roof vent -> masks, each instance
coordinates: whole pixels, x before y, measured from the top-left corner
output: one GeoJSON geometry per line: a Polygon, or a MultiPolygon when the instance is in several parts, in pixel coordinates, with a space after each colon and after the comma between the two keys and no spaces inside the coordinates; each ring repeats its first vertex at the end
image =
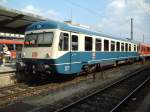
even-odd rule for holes
{"type": "Polygon", "coordinates": [[[69,21],[64,21],[66,24],[77,27],[86,29],[90,29],[90,27],[86,25],[80,24],[75,22],[69,21]]]}

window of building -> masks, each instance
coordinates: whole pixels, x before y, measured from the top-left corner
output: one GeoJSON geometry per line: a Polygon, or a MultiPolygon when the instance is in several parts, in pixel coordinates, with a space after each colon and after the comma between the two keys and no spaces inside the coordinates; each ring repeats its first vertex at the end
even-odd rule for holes
{"type": "Polygon", "coordinates": [[[111,41],[111,51],[115,51],[115,41],[111,41]]]}
{"type": "Polygon", "coordinates": [[[116,50],[119,51],[120,51],[120,42],[117,42],[116,45],[116,50]]]}
{"type": "Polygon", "coordinates": [[[101,45],[101,39],[96,39],[96,46],[95,44],[96,48],[96,51],[101,51],[101,47],[102,43],[101,45]]]}
{"type": "Polygon", "coordinates": [[[8,49],[9,50],[15,50],[13,44],[7,44],[9,45],[5,45],[8,49]]]}
{"type": "Polygon", "coordinates": [[[72,49],[73,51],[77,51],[78,49],[78,36],[76,35],[72,35],[72,49]]]}
{"type": "Polygon", "coordinates": [[[92,51],[92,45],[93,41],[92,43],[92,37],[87,37],[86,35],[85,40],[85,51],[92,51]]]}
{"type": "Polygon", "coordinates": [[[125,51],[128,51],[128,43],[125,43],[125,51]]]}
{"type": "Polygon", "coordinates": [[[109,40],[104,40],[104,51],[109,51],[109,40]]]}
{"type": "Polygon", "coordinates": [[[22,49],[23,45],[17,44],[16,45],[16,50],[18,51],[22,51],[22,49]]]}
{"type": "Polygon", "coordinates": [[[59,49],[61,51],[67,51],[69,47],[69,43],[68,45],[69,41],[69,34],[67,33],[61,33],[60,36],[59,49]]]}
{"type": "Polygon", "coordinates": [[[124,51],[124,43],[121,43],[121,51],[124,51]]]}

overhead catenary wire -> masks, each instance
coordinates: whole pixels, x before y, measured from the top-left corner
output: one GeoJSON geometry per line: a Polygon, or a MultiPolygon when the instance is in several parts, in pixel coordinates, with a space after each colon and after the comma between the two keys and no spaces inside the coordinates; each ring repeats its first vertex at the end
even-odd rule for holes
{"type": "Polygon", "coordinates": [[[62,1],[64,1],[67,3],[71,4],[72,5],[80,8],[84,10],[89,13],[90,13],[99,17],[102,16],[102,13],[100,13],[94,10],[87,7],[81,5],[77,3],[70,0],[66,0],[68,1],[64,0],[62,1]]]}
{"type": "MultiPolygon", "coordinates": [[[[78,3],[71,0],[66,0],[68,1],[64,0],[62,0],[69,4],[76,7],[80,8],[87,12],[91,14],[99,17],[103,16],[102,13],[101,11],[100,13],[88,7],[82,5],[78,3]]],[[[119,27],[122,27],[129,26],[130,29],[130,18],[124,21],[120,20],[122,21],[120,25],[119,23],[119,27]],[[128,23],[129,23],[129,24],[128,25],[128,23]]],[[[73,12],[72,11],[73,11],[71,7],[71,14],[70,18],[71,16],[71,21],[73,19],[72,16],[73,16],[73,12]]],[[[136,32],[135,30],[134,33],[136,32]]],[[[130,31],[130,30],[129,29],[129,31],[130,31]]],[[[124,35],[125,35],[125,34],[124,33],[124,35]]],[[[126,34],[126,36],[127,36],[127,35],[126,34]]],[[[128,36],[129,36],[129,35],[128,34],[128,36]]]]}

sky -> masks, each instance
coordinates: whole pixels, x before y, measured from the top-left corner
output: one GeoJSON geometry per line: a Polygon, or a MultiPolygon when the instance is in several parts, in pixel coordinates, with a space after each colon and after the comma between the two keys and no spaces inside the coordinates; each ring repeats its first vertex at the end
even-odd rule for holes
{"type": "Polygon", "coordinates": [[[31,13],[42,16],[46,18],[53,19],[58,21],[62,21],[71,20],[78,23],[88,26],[90,26],[90,29],[102,32],[102,33],[110,35],[121,38],[130,38],[130,19],[133,18],[133,28],[134,40],[138,41],[142,41],[143,39],[143,34],[144,36],[144,42],[146,43],[150,43],[150,0],[0,0],[0,5],[3,6],[15,9],[22,11],[31,13]]]}

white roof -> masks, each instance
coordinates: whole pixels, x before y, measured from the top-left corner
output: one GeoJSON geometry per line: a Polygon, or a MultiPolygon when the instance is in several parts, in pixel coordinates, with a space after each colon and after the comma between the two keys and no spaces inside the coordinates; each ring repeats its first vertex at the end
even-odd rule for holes
{"type": "Polygon", "coordinates": [[[29,13],[22,12],[17,10],[8,8],[1,6],[0,7],[0,32],[7,32],[11,33],[24,34],[25,30],[26,27],[32,23],[35,22],[43,20],[45,20],[47,19],[40,16],[29,13]]]}

